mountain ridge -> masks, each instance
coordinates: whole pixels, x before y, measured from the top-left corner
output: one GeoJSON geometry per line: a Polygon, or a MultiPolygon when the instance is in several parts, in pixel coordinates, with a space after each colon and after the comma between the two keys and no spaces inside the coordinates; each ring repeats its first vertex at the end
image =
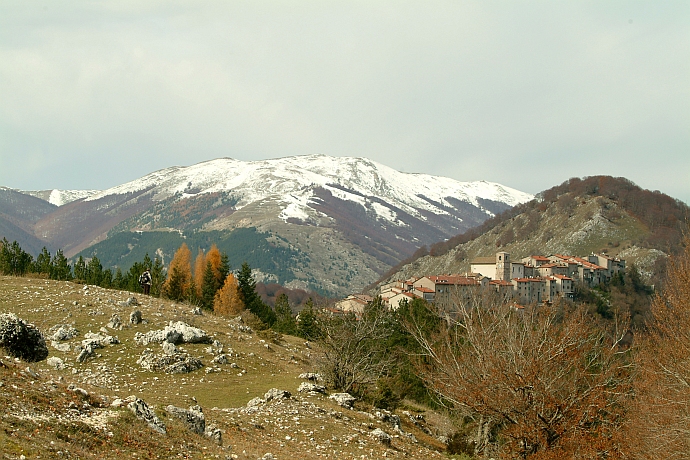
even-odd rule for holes
{"type": "MultiPolygon", "coordinates": [[[[339,295],[365,286],[393,265],[412,254],[417,247],[451,237],[477,225],[495,214],[532,198],[530,194],[487,181],[463,182],[444,177],[402,172],[365,158],[306,155],[246,162],[230,158],[220,158],[188,166],[171,166],[109,189],[89,194],[42,214],[32,225],[34,235],[54,248],[62,248],[68,257],[83,256],[87,258],[116,250],[108,247],[108,237],[120,232],[177,232],[183,236],[201,232],[221,232],[224,241],[236,229],[253,228],[276,246],[296,255],[288,268],[293,274],[292,287],[319,290],[339,295]]],[[[161,254],[169,260],[175,248],[145,247],[148,254],[161,254]]],[[[262,272],[269,267],[256,267],[262,272]]],[[[232,261],[237,266],[243,261],[232,261]]]]}

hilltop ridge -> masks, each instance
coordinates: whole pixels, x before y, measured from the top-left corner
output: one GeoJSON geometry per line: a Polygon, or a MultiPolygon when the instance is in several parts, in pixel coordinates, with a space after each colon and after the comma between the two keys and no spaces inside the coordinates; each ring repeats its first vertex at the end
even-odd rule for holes
{"type": "Polygon", "coordinates": [[[500,250],[510,252],[516,259],[532,255],[604,253],[625,259],[630,264],[634,264],[648,280],[663,271],[657,264],[663,264],[667,255],[677,253],[681,248],[681,240],[690,216],[690,208],[680,201],[656,191],[645,190],[626,179],[607,176],[595,176],[582,179],[574,178],[541,193],[534,199],[494,217],[472,230],[418,251],[414,257],[393,269],[382,278],[379,283],[428,274],[468,272],[472,258],[491,256],[500,250]]]}

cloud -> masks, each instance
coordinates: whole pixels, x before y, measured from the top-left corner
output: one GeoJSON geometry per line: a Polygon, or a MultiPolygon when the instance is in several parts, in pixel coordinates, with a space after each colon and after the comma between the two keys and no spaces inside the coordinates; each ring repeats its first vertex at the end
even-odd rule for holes
{"type": "Polygon", "coordinates": [[[446,175],[461,180],[488,179],[534,193],[576,175],[610,174],[626,176],[643,186],[658,189],[688,201],[690,101],[690,33],[686,26],[690,13],[686,2],[656,5],[627,2],[585,3],[402,2],[118,2],[111,4],[86,2],[1,4],[0,15],[0,184],[23,188],[106,188],[174,164],[190,164],[225,155],[245,160],[315,153],[368,157],[402,170],[446,175]]]}

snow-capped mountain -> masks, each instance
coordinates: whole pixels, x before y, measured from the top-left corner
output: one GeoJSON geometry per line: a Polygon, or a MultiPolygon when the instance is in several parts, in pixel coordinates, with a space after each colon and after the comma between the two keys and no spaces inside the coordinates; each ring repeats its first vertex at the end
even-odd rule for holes
{"type": "MultiPolygon", "coordinates": [[[[375,280],[381,273],[412,254],[418,247],[446,239],[479,224],[496,213],[528,200],[534,196],[495,183],[483,182],[461,182],[438,176],[403,173],[368,159],[312,155],[249,162],[223,158],[184,167],[170,167],[110,189],[87,194],[81,199],[64,204],[38,221],[33,229],[36,236],[64,250],[68,257],[82,252],[86,257],[96,253],[101,261],[118,252],[114,244],[131,248],[145,245],[148,253],[169,257],[180,242],[174,238],[206,242],[193,243],[203,247],[212,239],[229,251],[246,248],[234,255],[240,260],[230,261],[237,267],[247,259],[268,278],[296,287],[314,288],[337,294],[359,289],[375,280]],[[122,241],[132,230],[141,235],[137,241],[122,241]],[[151,232],[168,232],[160,237],[147,240],[151,232]]],[[[124,263],[115,257],[108,264],[124,263]]]]}
{"type": "Polygon", "coordinates": [[[442,215],[450,214],[445,208],[454,207],[453,202],[462,201],[484,210],[489,217],[494,213],[482,207],[481,201],[486,200],[511,206],[530,200],[534,196],[497,184],[483,181],[461,182],[448,178],[423,174],[404,173],[368,159],[347,157],[331,157],[323,155],[311,155],[247,162],[226,158],[218,159],[186,167],[173,167],[152,173],[140,179],[91,195],[87,200],[97,200],[109,195],[133,193],[152,188],[156,202],[175,195],[182,199],[205,193],[232,191],[237,200],[237,210],[249,204],[275,196],[282,202],[281,218],[285,220],[291,217],[302,219],[310,216],[315,197],[314,188],[321,187],[340,199],[365,205],[367,198],[383,199],[388,205],[371,206],[378,217],[396,223],[396,216],[390,205],[414,216],[424,219],[422,212],[427,211],[442,215]]]}

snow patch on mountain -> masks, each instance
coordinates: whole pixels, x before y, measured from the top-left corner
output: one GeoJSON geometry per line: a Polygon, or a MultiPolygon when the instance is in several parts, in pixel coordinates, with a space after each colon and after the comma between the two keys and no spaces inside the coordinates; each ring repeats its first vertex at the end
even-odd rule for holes
{"type": "Polygon", "coordinates": [[[77,200],[90,197],[102,192],[98,190],[66,190],[52,189],[54,190],[30,191],[23,191],[21,192],[44,200],[59,207],[77,200]]]}

